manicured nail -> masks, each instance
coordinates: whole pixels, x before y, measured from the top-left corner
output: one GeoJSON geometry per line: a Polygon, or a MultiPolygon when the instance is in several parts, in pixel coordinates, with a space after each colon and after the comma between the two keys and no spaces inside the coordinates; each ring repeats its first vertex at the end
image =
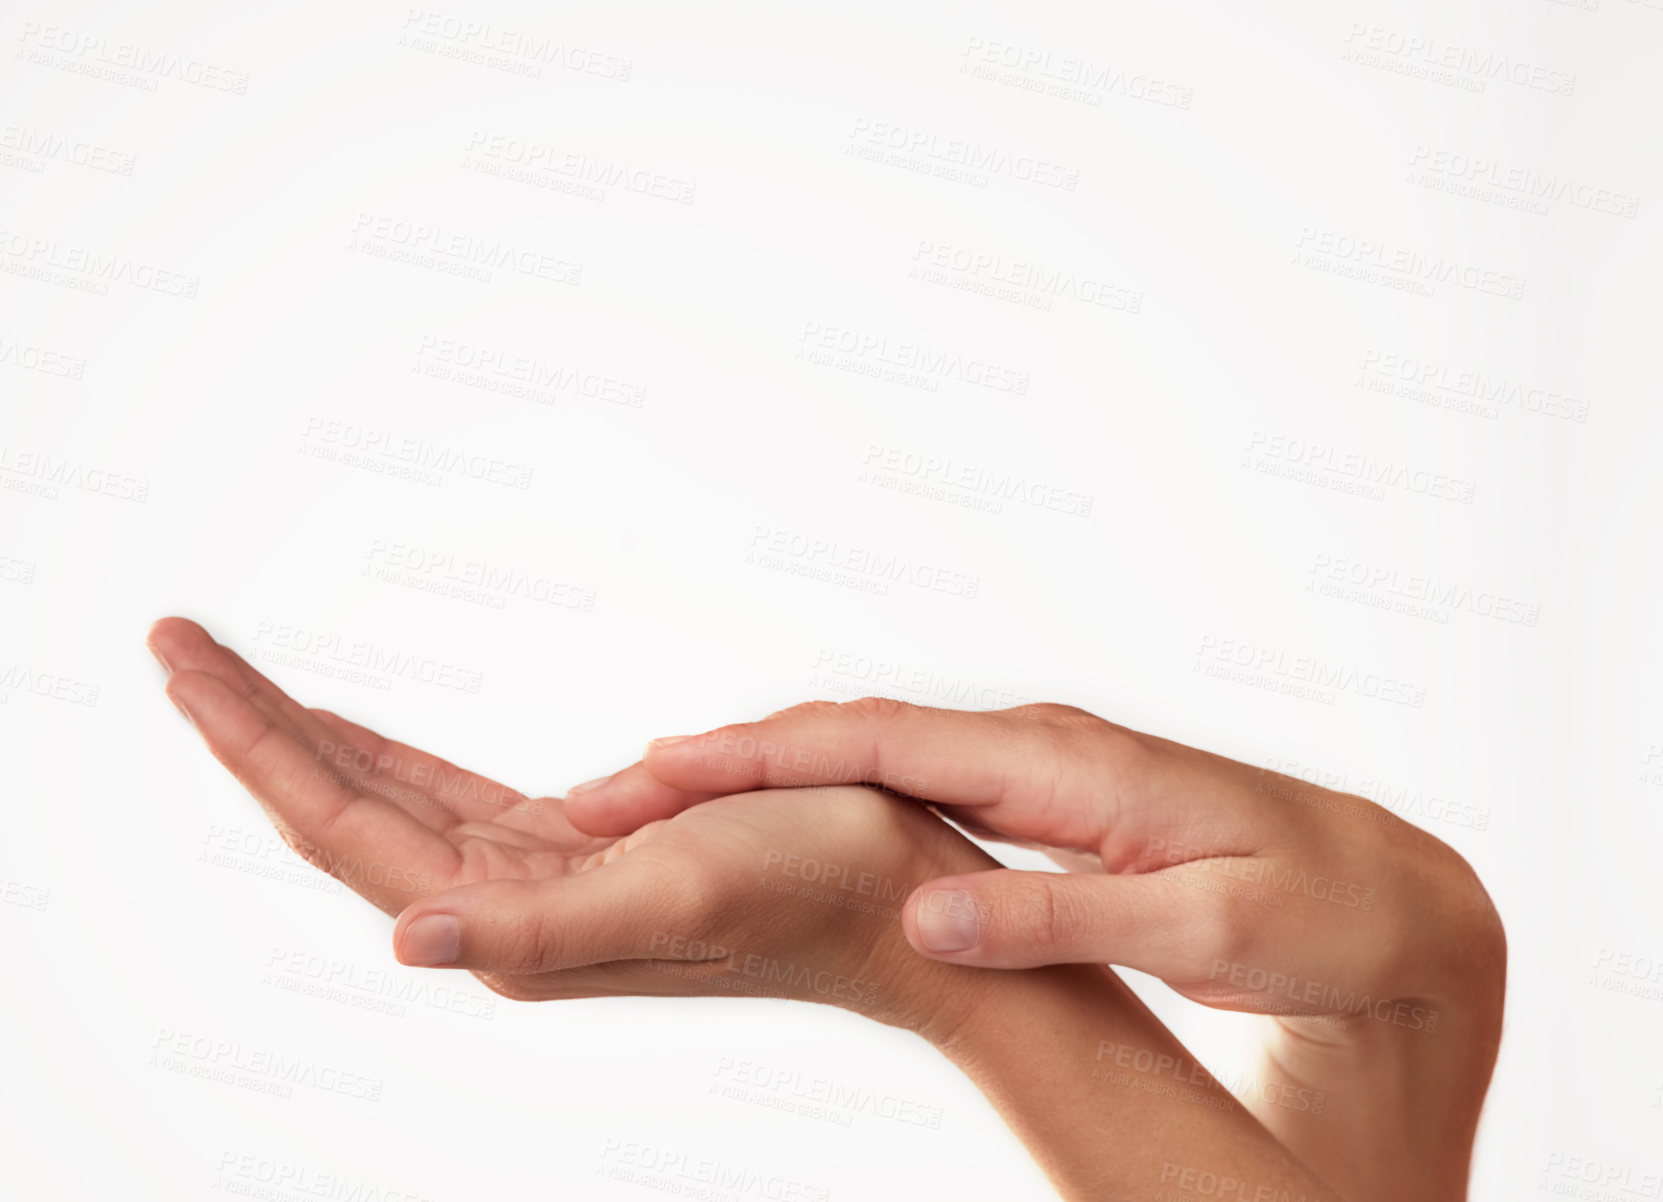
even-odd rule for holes
{"type": "Polygon", "coordinates": [[[979,919],[972,894],[964,890],[931,890],[921,898],[915,916],[920,942],[927,951],[942,953],[962,952],[973,948],[979,940],[979,919]]]}
{"type": "Polygon", "coordinates": [[[403,934],[401,961],[410,966],[439,966],[453,964],[460,955],[460,923],[454,915],[438,914],[421,917],[411,923],[403,934]]]}
{"type": "Polygon", "coordinates": [[[153,644],[147,643],[147,647],[155,658],[165,671],[171,673],[172,669],[168,662],[158,648],[153,644]]]}
{"type": "Polygon", "coordinates": [[[651,739],[646,746],[648,750],[660,750],[689,739],[694,736],[670,736],[651,739]]]}
{"type": "Polygon", "coordinates": [[[588,791],[598,787],[611,780],[617,773],[613,773],[578,784],[569,788],[566,796],[568,797],[588,791]]]}

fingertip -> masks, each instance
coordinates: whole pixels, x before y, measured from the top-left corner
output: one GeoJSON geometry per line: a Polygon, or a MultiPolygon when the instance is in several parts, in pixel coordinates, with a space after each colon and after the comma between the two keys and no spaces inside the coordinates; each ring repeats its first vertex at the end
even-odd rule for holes
{"type": "Polygon", "coordinates": [[[978,951],[986,926],[985,908],[970,887],[968,878],[943,878],[920,885],[910,896],[903,910],[903,930],[915,950],[932,958],[966,962],[978,951]]]}
{"type": "Polygon", "coordinates": [[[415,967],[442,967],[454,965],[460,958],[461,936],[461,921],[455,914],[428,912],[413,913],[408,908],[399,918],[394,930],[394,954],[399,963],[415,967]]]}
{"type": "Polygon", "coordinates": [[[166,671],[171,671],[167,648],[200,628],[196,623],[179,616],[166,616],[155,621],[148,627],[145,638],[146,646],[166,671]]]}
{"type": "Polygon", "coordinates": [[[617,815],[605,794],[592,791],[580,791],[573,789],[563,800],[563,810],[568,821],[582,833],[599,837],[610,837],[628,834],[632,828],[617,815]]]}
{"type": "Polygon", "coordinates": [[[393,937],[392,952],[399,962],[415,968],[446,968],[462,958],[462,921],[454,914],[420,914],[393,937]]]}
{"type": "Polygon", "coordinates": [[[669,818],[710,795],[689,793],[664,784],[655,778],[640,761],[610,775],[569,789],[564,801],[566,816],[573,826],[590,835],[613,837],[629,834],[650,822],[669,818]]]}
{"type": "Polygon", "coordinates": [[[198,623],[191,619],[176,615],[168,615],[155,620],[150,626],[147,632],[147,640],[153,640],[159,637],[171,638],[200,633],[206,635],[205,629],[198,623]]]}
{"type": "Polygon", "coordinates": [[[643,747],[641,763],[645,764],[650,759],[662,764],[674,764],[678,758],[675,749],[679,746],[685,749],[694,745],[697,736],[687,735],[657,737],[650,740],[643,747]]]}
{"type": "Polygon", "coordinates": [[[205,696],[207,691],[217,686],[224,687],[218,678],[211,673],[196,669],[187,668],[173,672],[162,688],[171,697],[177,698],[183,695],[205,696]]]}
{"type": "Polygon", "coordinates": [[[192,669],[184,669],[170,674],[163,687],[164,693],[175,706],[192,724],[200,729],[200,716],[215,687],[220,682],[210,674],[192,669]]]}

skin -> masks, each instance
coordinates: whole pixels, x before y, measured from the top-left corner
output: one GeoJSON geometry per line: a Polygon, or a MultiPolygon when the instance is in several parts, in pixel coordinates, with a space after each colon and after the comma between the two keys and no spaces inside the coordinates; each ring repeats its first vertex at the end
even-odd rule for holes
{"type": "Polygon", "coordinates": [[[1107,967],[1066,964],[1011,973],[917,956],[917,907],[902,915],[828,903],[790,867],[800,856],[840,865],[898,898],[915,881],[995,870],[996,861],[923,807],[878,789],[854,786],[702,797],[703,804],[608,835],[583,833],[559,798],[531,798],[327,712],[304,708],[196,624],[172,617],[153,627],[149,644],[168,674],[166,690],[214,754],[260,803],[293,849],[396,918],[394,953],[405,964],[468,969],[504,997],[526,1000],[628,995],[780,996],[839,1006],[918,1033],[975,1080],[1067,1199],[1181,1198],[1241,1182],[1245,1196],[1328,1201],[1341,1197],[1299,1161],[1197,1064],[1107,967]]]}
{"type": "Polygon", "coordinates": [[[1011,969],[1065,963],[1116,964],[1147,971],[1199,1004],[1263,1015],[1263,1082],[1248,1103],[1266,1127],[1318,1174],[1354,1199],[1464,1200],[1477,1124],[1499,1045],[1505,980],[1505,940],[1498,914],[1472,869],[1450,847],[1364,798],[1338,793],[1114,724],[1072,706],[1036,705],[985,714],[931,709],[883,699],[812,703],[751,723],[650,743],[642,762],[568,793],[567,810],[577,827],[601,834],[696,809],[708,797],[738,790],[865,781],[928,804],[976,834],[1047,850],[1070,874],[989,870],[942,874],[908,898],[906,932],[915,951],[935,962],[1011,969]]]}

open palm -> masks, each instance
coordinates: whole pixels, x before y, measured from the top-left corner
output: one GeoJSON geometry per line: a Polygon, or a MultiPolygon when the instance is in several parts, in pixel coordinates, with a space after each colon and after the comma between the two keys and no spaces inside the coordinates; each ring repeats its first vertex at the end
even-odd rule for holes
{"type": "Polygon", "coordinates": [[[388,739],[328,711],[301,706],[233,651],[215,642],[200,625],[182,618],[164,618],[150,632],[150,646],[170,674],[167,693],[192,721],[215,756],[257,798],[291,848],[392,915],[422,895],[489,880],[554,878],[574,873],[619,841],[582,834],[567,822],[560,799],[533,799],[418,749],[388,739]]]}
{"type": "Polygon", "coordinates": [[[748,792],[715,800],[617,837],[589,836],[568,822],[561,798],[534,798],[322,710],[304,708],[198,624],[169,617],[151,628],[150,646],[169,673],[167,690],[214,754],[260,803],[291,848],[390,914],[400,915],[394,942],[404,963],[468,967],[499,994],[526,1000],[625,994],[671,995],[755,993],[761,991],[850,1005],[885,1021],[898,1021],[899,982],[930,966],[909,952],[893,909],[848,907],[780,871],[803,855],[850,868],[856,882],[882,883],[897,906],[912,880],[993,866],[991,859],[922,808],[864,787],[830,788],[836,798],[821,805],[782,804],[777,791],[748,792]],[[411,928],[442,915],[445,925],[415,937],[411,928]],[[878,998],[874,973],[892,988],[878,998]]]}

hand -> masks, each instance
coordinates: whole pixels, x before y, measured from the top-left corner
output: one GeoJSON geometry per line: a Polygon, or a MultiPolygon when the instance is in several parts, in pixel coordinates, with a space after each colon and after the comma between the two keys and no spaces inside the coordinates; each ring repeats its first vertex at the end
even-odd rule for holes
{"type": "Polygon", "coordinates": [[[650,744],[642,763],[568,794],[568,812],[578,827],[600,833],[658,819],[736,789],[863,780],[924,800],[973,831],[1051,849],[1067,864],[1099,870],[1078,875],[997,870],[928,881],[907,903],[909,939],[924,956],[951,963],[1005,967],[1103,961],[1147,971],[1201,1004],[1276,1016],[1267,1049],[1272,1068],[1285,1082],[1332,1092],[1350,1121],[1343,1141],[1262,1097],[1252,1109],[1325,1176],[1343,1187],[1355,1179],[1401,1183],[1406,1154],[1424,1168],[1415,1197],[1461,1197],[1473,1132],[1499,1040],[1506,947],[1497,913],[1473,872],[1451,848],[1374,804],[1111,724],[1079,709],[1043,704],[994,713],[963,713],[869,699],[846,704],[808,703],[758,722],[650,744]]]}
{"type": "Polygon", "coordinates": [[[962,978],[944,995],[941,978],[976,975],[920,962],[909,950],[892,912],[916,882],[944,871],[975,871],[994,861],[929,814],[868,788],[829,788],[825,805],[805,810],[757,793],[721,800],[617,839],[584,835],[567,822],[559,799],[534,799],[321,710],[305,709],[193,622],[166,618],[151,631],[151,648],[170,673],[166,689],[220,760],[260,802],[292,848],[398,919],[395,952],[406,965],[469,967],[497,993],[525,1000],[628,994],[777,995],[832,1004],[925,1032],[955,1023],[953,1000],[974,994],[962,978]],[[842,889],[815,885],[829,864],[839,866],[842,889]]]}
{"type": "Polygon", "coordinates": [[[1189,1073],[1190,1092],[1213,1089],[1200,1107],[1180,1095],[1101,1085],[1090,1049],[1125,1048],[1167,1067],[1190,1063],[1184,1050],[1108,970],[1076,965],[1007,975],[921,959],[905,943],[916,916],[897,923],[886,906],[907,896],[913,881],[988,869],[995,861],[918,806],[865,787],[826,787],[815,806],[762,791],[721,798],[615,838],[580,834],[557,799],[534,799],[325,712],[303,708],[192,622],[166,618],[152,630],[151,647],[170,674],[166,690],[217,756],[259,800],[292,847],[398,919],[393,937],[398,958],[410,965],[467,967],[499,994],[523,1000],[634,994],[780,995],[836,1005],[919,1032],[978,1082],[1069,1199],[1147,1195],[1195,1172],[1233,1182],[1273,1183],[1312,1199],[1333,1195],[1213,1083],[1189,1073]]]}

